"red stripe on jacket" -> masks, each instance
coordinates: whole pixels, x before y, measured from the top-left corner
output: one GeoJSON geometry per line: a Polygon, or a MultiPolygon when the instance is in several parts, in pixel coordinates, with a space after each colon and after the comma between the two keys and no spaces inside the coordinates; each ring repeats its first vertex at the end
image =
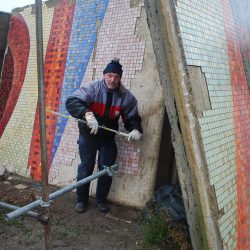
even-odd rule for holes
{"type": "MultiPolygon", "coordinates": [[[[105,104],[101,103],[94,102],[90,104],[89,109],[95,114],[100,115],[98,116],[103,117],[105,112],[106,106],[105,104]]],[[[121,112],[121,107],[117,106],[111,106],[109,116],[108,118],[111,119],[115,119],[119,117],[121,112]]]]}
{"type": "Polygon", "coordinates": [[[102,117],[103,117],[105,111],[106,105],[102,103],[100,103],[94,102],[90,104],[89,108],[93,113],[98,115],[102,117]]]}

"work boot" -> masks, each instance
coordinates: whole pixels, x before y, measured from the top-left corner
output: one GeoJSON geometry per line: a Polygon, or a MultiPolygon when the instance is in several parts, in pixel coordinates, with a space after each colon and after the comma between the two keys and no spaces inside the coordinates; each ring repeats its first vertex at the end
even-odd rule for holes
{"type": "Polygon", "coordinates": [[[75,212],[80,213],[84,213],[86,211],[87,207],[87,205],[82,202],[78,202],[80,203],[77,203],[75,208],[75,212]]]}
{"type": "Polygon", "coordinates": [[[110,208],[108,204],[106,203],[97,203],[96,205],[99,211],[104,213],[110,210],[110,208]]]}

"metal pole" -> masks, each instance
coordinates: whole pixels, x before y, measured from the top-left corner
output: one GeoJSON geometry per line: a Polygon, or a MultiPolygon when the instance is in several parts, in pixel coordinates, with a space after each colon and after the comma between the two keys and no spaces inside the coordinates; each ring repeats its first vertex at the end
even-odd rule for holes
{"type": "MultiPolygon", "coordinates": [[[[49,195],[49,200],[51,200],[55,199],[72,190],[84,184],[88,183],[93,180],[102,176],[106,174],[113,175],[115,170],[116,172],[118,169],[118,164],[114,164],[113,166],[109,167],[106,168],[100,171],[95,174],[81,180],[68,186],[57,191],[49,195]]],[[[37,200],[17,210],[5,215],[5,219],[8,221],[12,219],[14,219],[31,210],[41,205],[41,200],[37,200]]]]}
{"type": "MultiPolygon", "coordinates": [[[[42,11],[42,0],[35,0],[36,12],[36,34],[37,56],[37,60],[38,82],[38,100],[39,104],[40,132],[40,140],[41,156],[42,178],[42,184],[43,188],[42,193],[43,201],[48,202],[49,197],[48,196],[48,178],[47,157],[46,134],[46,121],[45,106],[44,83],[44,73],[43,50],[43,34],[42,11]]],[[[51,225],[50,220],[44,225],[45,231],[45,250],[52,250],[51,229],[51,225]]],[[[45,209],[47,214],[50,218],[51,212],[50,205],[45,209]]]]}
{"type": "MultiPolygon", "coordinates": [[[[29,211],[24,214],[32,218],[37,219],[42,222],[46,224],[49,219],[49,217],[45,215],[41,215],[37,213],[32,211],[29,211]]],[[[0,207],[5,208],[11,210],[15,210],[20,209],[20,207],[13,205],[3,202],[0,201],[0,207]]]]}
{"type": "MultiPolygon", "coordinates": [[[[87,123],[87,122],[81,119],[74,118],[71,116],[62,114],[58,112],[47,109],[46,108],[46,112],[48,112],[58,116],[63,117],[67,119],[71,120],[85,124],[87,123]]],[[[117,131],[101,125],[98,126],[98,127],[103,129],[114,133],[121,136],[128,138],[129,136],[130,135],[119,131],[117,131]]]]}
{"type": "MultiPolygon", "coordinates": [[[[21,208],[7,203],[3,202],[0,201],[0,207],[12,210],[16,210],[21,208]]],[[[32,211],[27,211],[29,212],[24,213],[30,217],[38,219],[39,215],[39,214],[32,211]]]]}

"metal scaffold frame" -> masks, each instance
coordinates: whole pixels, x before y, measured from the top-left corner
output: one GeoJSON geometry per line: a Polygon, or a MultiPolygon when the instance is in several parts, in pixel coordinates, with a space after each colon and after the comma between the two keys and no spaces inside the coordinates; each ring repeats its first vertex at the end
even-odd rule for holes
{"type": "MultiPolygon", "coordinates": [[[[38,101],[39,111],[40,139],[41,157],[42,179],[42,198],[44,203],[49,205],[44,207],[44,212],[49,218],[47,222],[44,226],[45,245],[45,249],[48,250],[52,249],[51,228],[51,210],[49,201],[48,188],[48,178],[47,157],[47,153],[46,130],[46,120],[45,105],[44,82],[44,72],[43,49],[43,42],[42,7],[42,0],[35,0],[36,18],[36,34],[37,56],[37,62],[38,84],[38,101]]],[[[19,211],[22,209],[20,207],[19,211]]],[[[15,212],[19,210],[13,211],[15,212]]]]}
{"type": "Polygon", "coordinates": [[[75,183],[69,185],[53,193],[48,196],[48,200],[49,201],[45,202],[41,199],[39,199],[27,205],[12,212],[7,214],[5,217],[7,221],[10,220],[14,219],[24,214],[25,214],[31,210],[36,208],[40,206],[45,207],[45,208],[50,206],[51,202],[55,199],[61,196],[66,193],[71,191],[84,184],[91,182],[91,181],[100,177],[107,174],[111,176],[112,176],[117,172],[118,168],[118,164],[115,164],[109,167],[104,167],[104,169],[100,171],[75,183]]]}

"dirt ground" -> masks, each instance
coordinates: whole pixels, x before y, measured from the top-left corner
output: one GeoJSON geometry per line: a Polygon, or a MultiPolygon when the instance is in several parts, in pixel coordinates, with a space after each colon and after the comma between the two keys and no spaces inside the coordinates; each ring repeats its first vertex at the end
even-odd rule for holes
{"type": "MultiPolygon", "coordinates": [[[[52,223],[52,233],[53,249],[73,249],[71,250],[104,249],[108,250],[115,249],[141,249],[140,243],[142,239],[138,220],[139,212],[132,209],[118,206],[111,204],[111,211],[104,214],[99,212],[95,206],[95,200],[91,198],[88,209],[84,214],[78,214],[74,212],[75,200],[75,193],[67,193],[55,201],[52,206],[52,212],[53,216],[52,223]]],[[[0,208],[0,250],[29,249],[44,249],[44,226],[35,219],[24,216],[7,223],[2,216],[11,210],[5,210],[0,208]]],[[[33,182],[17,176],[13,175],[4,181],[0,179],[0,200],[17,206],[22,206],[36,199],[40,196],[41,187],[33,182]]],[[[50,186],[50,194],[59,188],[50,186]]]]}

